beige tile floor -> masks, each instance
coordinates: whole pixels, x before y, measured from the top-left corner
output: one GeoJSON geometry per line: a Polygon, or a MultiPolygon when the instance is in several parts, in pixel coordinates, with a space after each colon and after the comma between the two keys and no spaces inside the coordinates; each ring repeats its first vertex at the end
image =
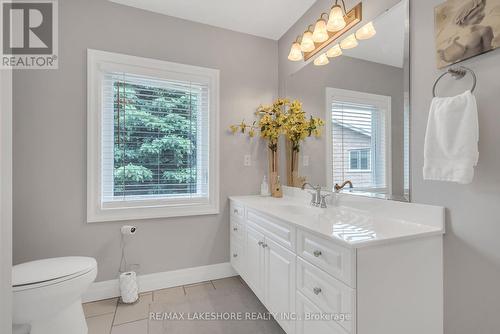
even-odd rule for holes
{"type": "Polygon", "coordinates": [[[200,320],[180,321],[156,319],[149,319],[150,312],[157,312],[164,314],[171,312],[180,312],[192,314],[196,312],[238,312],[242,313],[257,312],[263,313],[268,312],[254,294],[238,276],[224,279],[154,291],[141,294],[139,302],[132,305],[119,304],[117,298],[83,304],[85,314],[90,334],[189,334],[193,333],[202,334],[241,334],[249,333],[256,334],[285,334],[275,320],[264,320],[204,321],[200,320]]]}

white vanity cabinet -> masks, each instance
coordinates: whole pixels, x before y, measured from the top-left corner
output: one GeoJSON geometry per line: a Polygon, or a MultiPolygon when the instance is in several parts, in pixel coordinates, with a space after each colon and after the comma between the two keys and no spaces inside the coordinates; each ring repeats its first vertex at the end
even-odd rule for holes
{"type": "MultiPolygon", "coordinates": [[[[372,243],[358,245],[340,241],[325,233],[312,218],[308,221],[292,221],[291,216],[274,214],[268,205],[263,211],[255,204],[262,200],[254,200],[250,196],[241,198],[232,198],[230,202],[230,226],[231,264],[270,312],[278,314],[277,321],[288,334],[443,334],[442,319],[443,294],[442,281],[442,232],[415,229],[415,226],[403,226],[414,234],[396,240],[377,240],[376,233],[372,243]]],[[[350,235],[355,241],[360,229],[354,228],[350,235]]]]}

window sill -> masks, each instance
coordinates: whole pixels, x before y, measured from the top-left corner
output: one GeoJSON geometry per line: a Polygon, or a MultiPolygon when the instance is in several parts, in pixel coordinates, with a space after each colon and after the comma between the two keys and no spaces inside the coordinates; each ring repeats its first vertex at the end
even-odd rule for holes
{"type": "Polygon", "coordinates": [[[370,173],[373,171],[370,169],[366,170],[347,170],[346,173],[370,173]]]}
{"type": "Polygon", "coordinates": [[[173,205],[167,206],[169,205],[150,207],[136,207],[130,208],[126,207],[112,208],[102,208],[98,207],[89,209],[87,213],[87,223],[91,223],[113,221],[138,220],[180,217],[208,215],[220,214],[218,203],[211,203],[213,204],[173,205]]]}

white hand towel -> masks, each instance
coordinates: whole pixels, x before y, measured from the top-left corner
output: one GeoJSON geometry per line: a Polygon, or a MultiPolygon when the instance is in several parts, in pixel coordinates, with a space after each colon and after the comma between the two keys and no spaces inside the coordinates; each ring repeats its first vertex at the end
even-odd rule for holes
{"type": "Polygon", "coordinates": [[[474,168],[477,164],[479,155],[478,148],[479,133],[477,107],[475,98],[469,90],[464,93],[453,97],[437,97],[432,100],[425,137],[423,174],[425,180],[435,180],[455,182],[465,184],[472,182],[474,174],[474,168]]]}

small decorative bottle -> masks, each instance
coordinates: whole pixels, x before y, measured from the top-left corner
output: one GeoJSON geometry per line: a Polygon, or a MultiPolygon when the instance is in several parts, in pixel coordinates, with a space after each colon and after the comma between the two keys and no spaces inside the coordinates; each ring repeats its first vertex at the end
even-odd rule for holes
{"type": "Polygon", "coordinates": [[[261,187],[261,196],[269,196],[270,194],[269,189],[269,185],[266,174],[265,176],[264,174],[263,182],[262,180],[261,187]]]}
{"type": "Polygon", "coordinates": [[[272,197],[279,198],[283,197],[281,181],[280,182],[280,177],[278,174],[276,181],[273,185],[272,193],[272,197]]]}

